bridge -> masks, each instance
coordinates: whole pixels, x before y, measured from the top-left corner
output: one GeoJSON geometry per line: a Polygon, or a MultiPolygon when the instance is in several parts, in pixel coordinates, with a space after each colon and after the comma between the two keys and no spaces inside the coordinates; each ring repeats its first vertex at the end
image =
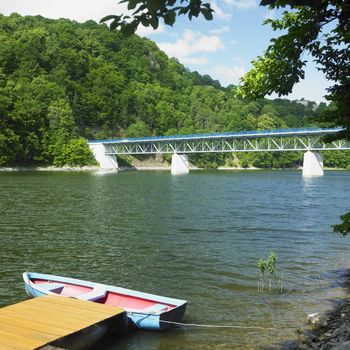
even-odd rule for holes
{"type": "Polygon", "coordinates": [[[270,152],[293,151],[304,151],[303,176],[323,175],[323,164],[322,157],[319,151],[328,150],[350,150],[350,141],[340,140],[327,143],[323,140],[325,136],[333,135],[343,130],[342,128],[305,128],[301,129],[290,129],[268,130],[199,134],[133,138],[127,138],[107,140],[90,140],[88,143],[101,167],[105,169],[118,169],[117,155],[162,154],[172,154],[171,174],[180,174],[189,172],[188,154],[195,153],[248,152],[270,152]]]}

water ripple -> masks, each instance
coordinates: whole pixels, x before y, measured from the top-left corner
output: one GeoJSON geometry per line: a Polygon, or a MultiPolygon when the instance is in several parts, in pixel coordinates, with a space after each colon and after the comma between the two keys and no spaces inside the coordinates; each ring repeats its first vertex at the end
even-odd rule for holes
{"type": "Polygon", "coordinates": [[[172,177],[168,173],[154,172],[139,172],[112,174],[101,176],[85,173],[0,173],[0,232],[1,236],[0,289],[1,304],[5,305],[25,298],[20,273],[27,269],[82,278],[190,300],[184,322],[253,325],[277,328],[266,332],[239,330],[209,330],[177,329],[173,332],[154,335],[141,332],[117,341],[111,348],[128,349],[208,349],[257,348],[295,337],[294,329],[303,325],[306,314],[327,308],[333,298],[339,297],[343,291],[340,287],[346,277],[344,267],[349,264],[348,252],[350,245],[349,241],[331,233],[330,225],[337,222],[339,215],[348,210],[348,194],[350,190],[349,172],[333,172],[321,178],[304,180],[299,172],[195,172],[183,177],[172,177]],[[277,278],[282,284],[282,293],[266,273],[263,292],[258,290],[259,275],[256,261],[267,256],[274,250],[277,254],[277,278]]]}

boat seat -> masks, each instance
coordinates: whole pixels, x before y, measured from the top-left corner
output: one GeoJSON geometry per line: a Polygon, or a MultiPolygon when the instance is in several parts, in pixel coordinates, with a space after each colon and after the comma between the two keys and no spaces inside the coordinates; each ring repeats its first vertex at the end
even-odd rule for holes
{"type": "Polygon", "coordinates": [[[64,284],[60,283],[43,283],[41,284],[37,284],[38,287],[42,289],[43,289],[48,292],[59,293],[65,286],[64,284]]]}
{"type": "Polygon", "coordinates": [[[106,294],[106,289],[102,286],[97,286],[93,288],[93,290],[89,292],[78,296],[77,298],[82,300],[91,301],[95,301],[99,299],[104,298],[106,294]]]}
{"type": "Polygon", "coordinates": [[[160,314],[162,312],[167,310],[168,308],[168,306],[163,304],[156,304],[142,310],[142,313],[153,314],[160,314]]]}

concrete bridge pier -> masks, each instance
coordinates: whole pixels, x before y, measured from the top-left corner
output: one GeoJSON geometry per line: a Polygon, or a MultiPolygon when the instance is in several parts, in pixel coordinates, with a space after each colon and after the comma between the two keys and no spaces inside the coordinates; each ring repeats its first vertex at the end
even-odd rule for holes
{"type": "Polygon", "coordinates": [[[303,177],[322,176],[324,175],[323,166],[323,159],[321,154],[317,152],[314,152],[308,151],[304,153],[303,164],[303,171],[302,173],[303,177]]]}
{"type": "Polygon", "coordinates": [[[89,146],[96,160],[99,164],[102,170],[118,170],[118,164],[117,159],[115,155],[106,155],[106,149],[103,143],[90,143],[89,146]]]}
{"type": "Polygon", "coordinates": [[[188,156],[184,154],[180,154],[174,153],[172,156],[171,170],[171,174],[174,175],[186,174],[189,173],[189,167],[188,156]]]}

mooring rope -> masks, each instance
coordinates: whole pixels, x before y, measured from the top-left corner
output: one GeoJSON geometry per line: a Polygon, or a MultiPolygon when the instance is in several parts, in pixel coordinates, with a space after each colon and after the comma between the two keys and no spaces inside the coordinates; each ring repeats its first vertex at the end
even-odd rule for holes
{"type": "Polygon", "coordinates": [[[251,326],[231,325],[217,325],[203,324],[187,323],[183,323],[171,321],[160,320],[161,323],[165,323],[170,324],[182,326],[196,327],[209,328],[227,328],[246,329],[253,329],[258,330],[256,329],[263,330],[272,330],[275,328],[268,328],[256,326],[251,326]]]}

